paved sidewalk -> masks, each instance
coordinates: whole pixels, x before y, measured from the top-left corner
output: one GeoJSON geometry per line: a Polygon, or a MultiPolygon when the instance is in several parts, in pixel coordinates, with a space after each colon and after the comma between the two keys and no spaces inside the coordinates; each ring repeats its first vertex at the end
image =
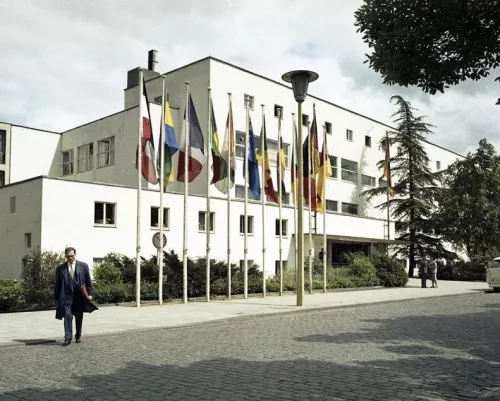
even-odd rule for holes
{"type": "MultiPolygon", "coordinates": [[[[83,333],[82,337],[147,329],[175,327],[245,316],[292,312],[325,308],[343,307],[382,302],[472,293],[489,290],[486,282],[462,282],[440,281],[437,289],[420,289],[420,279],[410,279],[405,288],[389,288],[323,293],[306,294],[303,307],[296,307],[296,295],[257,297],[227,301],[195,302],[184,304],[167,303],[162,306],[154,305],[137,307],[103,306],[98,311],[84,315],[83,333]]],[[[31,340],[62,340],[64,335],[63,322],[55,319],[55,311],[49,311],[0,314],[0,347],[4,346],[23,345],[31,340]]]]}

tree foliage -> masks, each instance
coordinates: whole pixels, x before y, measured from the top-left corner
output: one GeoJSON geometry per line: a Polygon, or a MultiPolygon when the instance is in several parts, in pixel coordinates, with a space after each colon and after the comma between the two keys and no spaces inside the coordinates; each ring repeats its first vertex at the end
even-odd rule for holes
{"type": "Polygon", "coordinates": [[[373,51],[367,58],[370,68],[382,75],[385,85],[417,86],[427,93],[434,94],[467,79],[478,80],[489,75],[490,71],[500,66],[500,0],[476,0],[472,1],[456,0],[364,0],[363,4],[355,13],[355,25],[363,35],[363,39],[373,51]]]}
{"type": "Polygon", "coordinates": [[[434,219],[442,236],[449,242],[459,249],[465,250],[469,258],[475,259],[479,256],[486,256],[500,249],[500,157],[496,152],[492,144],[488,143],[486,139],[482,139],[479,143],[479,147],[474,154],[469,153],[466,159],[457,161],[450,165],[441,179],[443,186],[437,197],[439,206],[434,219]]]}
{"type": "MultiPolygon", "coordinates": [[[[416,261],[423,254],[438,257],[448,254],[438,237],[431,235],[433,224],[430,219],[435,209],[434,197],[438,189],[435,177],[428,167],[429,160],[422,143],[431,132],[432,125],[424,122],[424,116],[414,116],[415,110],[410,103],[399,96],[394,96],[390,99],[395,102],[399,109],[392,115],[397,131],[388,133],[389,146],[399,150],[390,156],[391,174],[393,178],[394,196],[387,202],[381,204],[376,207],[383,210],[389,207],[391,217],[398,222],[396,230],[396,240],[405,242],[395,247],[396,255],[408,258],[410,262],[409,275],[412,276],[416,261]]],[[[364,191],[362,195],[369,199],[387,193],[385,186],[364,191]]],[[[384,165],[384,159],[378,162],[378,167],[382,169],[384,165]]],[[[387,144],[385,138],[380,144],[383,149],[387,144]]]]}

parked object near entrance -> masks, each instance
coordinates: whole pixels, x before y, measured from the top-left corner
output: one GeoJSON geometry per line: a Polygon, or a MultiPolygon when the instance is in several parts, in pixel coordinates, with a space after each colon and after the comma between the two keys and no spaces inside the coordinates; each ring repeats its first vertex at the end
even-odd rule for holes
{"type": "Polygon", "coordinates": [[[493,288],[493,292],[500,292],[500,257],[498,257],[489,262],[486,268],[486,280],[490,288],[493,288]]]}

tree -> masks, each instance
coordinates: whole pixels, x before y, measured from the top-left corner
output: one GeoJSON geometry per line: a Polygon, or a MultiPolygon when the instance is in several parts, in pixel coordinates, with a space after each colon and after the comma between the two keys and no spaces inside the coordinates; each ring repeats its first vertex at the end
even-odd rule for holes
{"type": "Polygon", "coordinates": [[[479,143],[479,147],[474,154],[469,153],[466,159],[457,161],[448,167],[441,179],[443,186],[439,192],[437,198],[439,206],[434,218],[441,235],[458,249],[465,250],[469,258],[475,259],[479,256],[484,257],[500,249],[500,199],[498,195],[500,191],[500,157],[496,152],[492,144],[488,143],[486,139],[482,139],[479,143]]]}
{"type": "Polygon", "coordinates": [[[478,80],[489,75],[490,71],[500,66],[500,0],[434,0],[364,0],[364,4],[355,12],[357,31],[363,33],[363,41],[373,48],[373,53],[367,56],[370,68],[382,75],[384,84],[420,87],[426,93],[434,94],[468,79],[478,80]]]}
{"type": "MultiPolygon", "coordinates": [[[[430,124],[423,122],[424,116],[414,116],[414,108],[400,96],[392,96],[391,101],[395,101],[399,109],[392,115],[398,131],[389,132],[388,136],[389,146],[398,148],[398,152],[390,157],[391,173],[393,178],[394,196],[388,201],[376,206],[378,208],[383,210],[389,207],[391,216],[397,221],[396,230],[396,240],[406,242],[394,247],[395,254],[409,259],[409,276],[413,277],[414,268],[417,260],[424,254],[434,257],[439,257],[449,254],[443,246],[439,238],[430,234],[432,230],[432,222],[430,218],[435,207],[433,200],[437,187],[435,179],[428,166],[429,159],[422,145],[426,135],[432,133],[430,124]]],[[[364,191],[361,195],[369,199],[386,193],[387,187],[380,187],[364,191]]],[[[381,160],[378,164],[379,168],[383,168],[385,160],[381,160]]],[[[387,142],[384,138],[381,143],[381,147],[385,148],[387,142]]]]}

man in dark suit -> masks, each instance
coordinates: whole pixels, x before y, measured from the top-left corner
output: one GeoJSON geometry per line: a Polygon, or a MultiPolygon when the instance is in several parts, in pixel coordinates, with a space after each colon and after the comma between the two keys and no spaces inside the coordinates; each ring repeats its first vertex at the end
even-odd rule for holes
{"type": "Polygon", "coordinates": [[[73,315],[75,318],[76,331],[75,336],[76,343],[80,343],[81,339],[83,316],[84,312],[91,312],[97,309],[91,302],[93,295],[93,289],[88,264],[76,260],[76,249],[69,247],[64,251],[67,261],[56,268],[56,279],[54,291],[54,298],[57,306],[56,313],[56,319],[62,320],[64,318],[65,339],[63,345],[64,346],[70,345],[72,338],[73,315]],[[84,293],[87,292],[88,296],[84,293]]]}

